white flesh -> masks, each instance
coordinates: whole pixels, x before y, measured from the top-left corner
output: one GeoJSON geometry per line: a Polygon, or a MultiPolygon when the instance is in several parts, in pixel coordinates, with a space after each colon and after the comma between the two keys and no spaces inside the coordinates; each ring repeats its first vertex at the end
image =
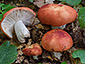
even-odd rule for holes
{"type": "Polygon", "coordinates": [[[35,20],[35,15],[32,12],[29,11],[26,11],[26,10],[20,10],[19,8],[18,10],[15,10],[11,12],[4,18],[3,22],[1,23],[2,30],[11,38],[13,38],[13,34],[12,34],[14,29],[14,25],[17,25],[17,26],[15,26],[16,30],[15,31],[17,33],[16,35],[17,35],[17,37],[20,42],[24,42],[24,39],[23,38],[28,36],[26,34],[29,34],[27,33],[28,31],[27,31],[26,27],[24,26],[24,24],[28,26],[30,26],[33,25],[33,23],[35,23],[34,19],[35,20]],[[23,29],[20,29],[21,27],[24,27],[23,29]],[[24,24],[21,23],[23,22],[24,24]],[[22,35],[19,34],[21,33],[22,35]],[[19,21],[22,21],[22,22],[19,21]],[[21,31],[24,30],[24,31],[21,31]],[[20,25],[18,26],[18,25],[20,25]],[[20,27],[20,26],[22,26],[20,27]],[[21,30],[19,31],[19,30],[21,30]],[[26,31],[24,32],[24,31],[26,31]],[[18,32],[20,32],[18,33],[18,32]],[[25,33],[26,32],[26,33],[25,33]],[[23,36],[24,35],[24,36],[23,36]]]}
{"type": "Polygon", "coordinates": [[[15,27],[14,25],[16,35],[18,39],[21,43],[24,43],[25,41],[25,37],[30,37],[30,33],[23,23],[22,21],[18,21],[15,25],[15,27]]]}

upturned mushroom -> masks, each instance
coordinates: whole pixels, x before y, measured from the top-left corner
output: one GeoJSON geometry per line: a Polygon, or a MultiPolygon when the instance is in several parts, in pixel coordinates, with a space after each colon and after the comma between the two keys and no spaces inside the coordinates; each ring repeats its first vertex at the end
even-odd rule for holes
{"type": "Polygon", "coordinates": [[[76,17],[77,19],[77,14],[76,10],[71,7],[67,5],[59,4],[48,4],[43,6],[39,9],[38,13],[38,17],[42,24],[45,24],[55,26],[61,26],[65,24],[70,23],[74,21],[75,21],[76,17]]]}
{"type": "Polygon", "coordinates": [[[42,38],[42,42],[41,43],[43,48],[48,51],[58,52],[62,52],[67,50],[71,48],[73,44],[73,41],[71,37],[66,31],[59,29],[56,29],[49,31],[45,34],[44,35],[42,38]]]}
{"type": "Polygon", "coordinates": [[[25,40],[24,38],[26,37],[30,37],[30,33],[28,29],[27,30],[26,26],[31,26],[37,23],[35,23],[36,21],[36,16],[35,12],[31,9],[26,7],[17,7],[15,8],[14,8],[5,13],[1,22],[0,27],[1,25],[1,29],[9,38],[13,38],[13,31],[15,31],[15,33],[18,39],[22,44],[23,42],[24,44],[25,40]]]}
{"type": "Polygon", "coordinates": [[[37,43],[33,44],[32,45],[27,47],[23,49],[23,53],[26,55],[31,56],[41,55],[42,54],[42,50],[39,44],[37,43]]]}

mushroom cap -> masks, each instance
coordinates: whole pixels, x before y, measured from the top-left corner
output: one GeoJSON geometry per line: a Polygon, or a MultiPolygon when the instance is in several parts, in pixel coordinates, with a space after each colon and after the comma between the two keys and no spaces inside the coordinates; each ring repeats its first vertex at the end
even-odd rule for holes
{"type": "Polygon", "coordinates": [[[26,55],[31,56],[41,55],[42,54],[42,50],[39,44],[37,43],[33,44],[32,45],[27,47],[23,49],[23,53],[26,55]]]}
{"type": "Polygon", "coordinates": [[[41,43],[43,48],[46,50],[51,51],[57,52],[55,51],[60,52],[70,49],[72,47],[73,43],[71,36],[66,32],[64,30],[58,29],[54,29],[50,31],[49,31],[44,35],[42,39],[42,43],[41,43]]]}
{"type": "Polygon", "coordinates": [[[13,33],[12,35],[13,31],[13,28],[15,23],[19,21],[22,21],[24,24],[29,26],[30,25],[33,23],[32,21],[36,15],[34,11],[29,8],[25,7],[18,7],[14,8],[5,13],[1,21],[0,26],[1,29],[9,38],[13,38],[13,33]]]}
{"type": "Polygon", "coordinates": [[[69,6],[61,4],[48,4],[43,6],[39,9],[38,13],[38,17],[42,24],[45,24],[55,26],[59,26],[69,23],[73,22],[77,17],[77,14],[76,10],[69,6]]]}

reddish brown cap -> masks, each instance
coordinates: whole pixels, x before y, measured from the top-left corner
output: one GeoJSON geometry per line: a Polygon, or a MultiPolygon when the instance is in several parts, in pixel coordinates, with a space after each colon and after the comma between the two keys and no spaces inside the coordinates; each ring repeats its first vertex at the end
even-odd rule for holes
{"type": "Polygon", "coordinates": [[[59,4],[48,4],[43,6],[39,9],[38,13],[38,17],[41,22],[41,23],[54,26],[60,26],[65,24],[70,23],[74,21],[75,21],[76,17],[77,19],[77,14],[76,10],[71,7],[67,5],[59,4]]]}
{"type": "Polygon", "coordinates": [[[56,51],[60,52],[70,49],[72,47],[73,43],[71,36],[66,32],[63,30],[59,29],[55,29],[50,31],[49,31],[43,36],[42,41],[42,46],[45,50],[52,51],[56,52],[56,51]]]}
{"type": "Polygon", "coordinates": [[[35,44],[30,45],[32,46],[26,47],[27,48],[23,49],[23,53],[26,55],[30,56],[41,55],[42,54],[42,50],[39,44],[35,43],[35,44]]]}

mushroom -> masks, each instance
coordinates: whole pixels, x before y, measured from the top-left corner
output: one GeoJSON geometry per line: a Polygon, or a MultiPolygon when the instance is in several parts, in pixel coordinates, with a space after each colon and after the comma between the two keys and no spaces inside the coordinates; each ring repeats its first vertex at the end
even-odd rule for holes
{"type": "Polygon", "coordinates": [[[37,43],[33,44],[32,45],[27,47],[23,49],[23,53],[26,55],[31,56],[41,55],[42,54],[42,50],[39,44],[37,43]]]}
{"type": "Polygon", "coordinates": [[[59,29],[54,29],[52,30],[47,32],[42,38],[42,42],[41,43],[43,48],[48,51],[59,52],[65,51],[71,48],[73,44],[72,38],[71,37],[66,31],[59,29]]]}
{"type": "Polygon", "coordinates": [[[28,26],[31,26],[37,23],[35,23],[36,21],[36,17],[35,19],[36,15],[35,12],[29,8],[25,7],[17,7],[15,8],[14,8],[5,13],[1,22],[1,26],[0,24],[1,28],[1,29],[9,38],[13,38],[13,32],[15,29],[15,33],[18,39],[21,43],[24,43],[25,41],[25,37],[30,37],[30,33],[28,29],[25,27],[28,26]],[[26,26],[25,26],[25,25],[26,25],[26,26]]]}
{"type": "Polygon", "coordinates": [[[55,26],[61,26],[65,24],[70,23],[74,21],[75,21],[76,17],[77,19],[77,14],[76,10],[71,7],[67,5],[59,4],[48,4],[43,6],[39,9],[38,13],[38,17],[42,24],[45,24],[55,26]]]}

